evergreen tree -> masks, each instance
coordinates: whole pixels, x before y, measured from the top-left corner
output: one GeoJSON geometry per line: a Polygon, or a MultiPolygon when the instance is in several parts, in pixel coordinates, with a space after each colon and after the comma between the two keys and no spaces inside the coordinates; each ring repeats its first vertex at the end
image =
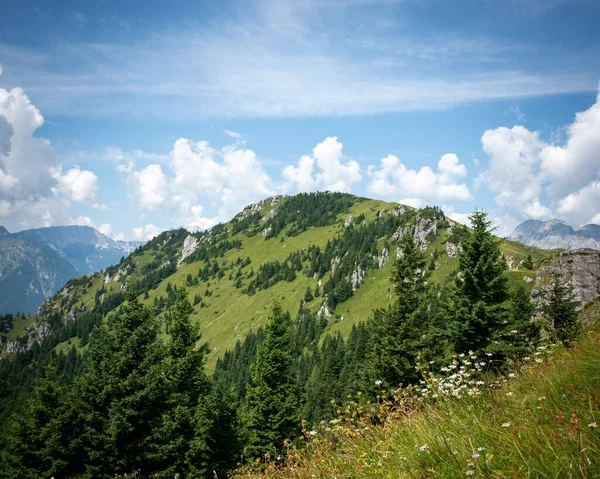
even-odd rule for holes
{"type": "Polygon", "coordinates": [[[462,352],[483,350],[490,343],[492,334],[507,318],[507,312],[504,303],[508,298],[508,284],[505,274],[506,264],[501,254],[498,239],[493,236],[493,229],[486,213],[482,211],[476,211],[470,215],[473,230],[469,238],[461,242],[463,249],[459,256],[459,272],[455,281],[455,287],[448,309],[448,315],[452,318],[454,343],[457,351],[462,352]]]}
{"type": "Polygon", "coordinates": [[[222,381],[218,381],[214,386],[211,395],[201,397],[193,422],[196,434],[186,455],[186,459],[189,465],[189,472],[191,477],[226,477],[235,467],[240,458],[242,450],[238,412],[238,401],[234,390],[226,387],[222,381]]]}
{"type": "Polygon", "coordinates": [[[297,393],[292,372],[292,358],[289,347],[289,315],[285,314],[279,304],[275,303],[272,310],[272,314],[265,327],[265,338],[258,350],[256,361],[251,370],[251,384],[248,388],[247,397],[248,417],[247,421],[248,439],[246,456],[250,458],[261,457],[268,453],[275,454],[283,447],[284,441],[294,439],[299,431],[299,421],[297,393]]]}
{"type": "Polygon", "coordinates": [[[486,348],[487,352],[493,353],[494,357],[501,360],[513,357],[524,356],[539,339],[540,329],[539,323],[533,320],[533,315],[535,311],[535,307],[531,299],[529,293],[524,284],[520,283],[511,290],[510,299],[509,313],[505,324],[493,333],[493,337],[494,341],[486,348]]]}
{"type": "Polygon", "coordinates": [[[576,308],[577,304],[571,287],[564,283],[559,274],[554,274],[552,281],[551,286],[546,298],[546,303],[543,309],[546,319],[552,327],[555,338],[563,343],[568,344],[579,336],[581,329],[579,322],[576,308]]]}
{"type": "Polygon", "coordinates": [[[161,444],[157,451],[158,457],[164,461],[161,470],[169,477],[186,470],[186,458],[197,433],[194,427],[197,406],[209,393],[209,380],[204,371],[206,348],[199,345],[201,337],[198,325],[191,322],[189,317],[193,309],[188,300],[188,291],[184,288],[179,288],[174,306],[171,310],[170,335],[167,346],[166,371],[168,394],[167,411],[163,416],[163,426],[157,441],[161,444]]]}
{"type": "Polygon", "coordinates": [[[7,443],[1,457],[5,469],[0,473],[0,477],[8,477],[28,479],[35,479],[39,477],[50,477],[56,472],[48,445],[51,434],[48,426],[53,418],[65,392],[56,379],[52,368],[47,368],[44,378],[38,384],[34,389],[33,395],[20,415],[14,416],[11,422],[7,436],[7,443]]]}
{"type": "Polygon", "coordinates": [[[159,327],[148,309],[141,305],[134,295],[130,294],[122,315],[112,316],[107,324],[103,325],[91,343],[86,354],[84,370],[77,383],[77,393],[76,398],[81,416],[86,419],[82,434],[86,450],[86,474],[96,477],[112,477],[116,473],[129,473],[140,470],[146,474],[156,471],[159,442],[156,437],[161,430],[162,417],[165,410],[168,390],[164,366],[166,349],[158,339],[159,327]]]}
{"type": "Polygon", "coordinates": [[[419,349],[419,338],[422,334],[423,326],[415,315],[426,287],[426,258],[409,233],[401,237],[399,247],[403,253],[395,262],[391,278],[396,296],[395,304],[387,310],[379,310],[375,312],[373,327],[365,369],[365,378],[367,382],[363,387],[367,390],[376,391],[375,384],[382,381],[385,388],[393,388],[414,378],[416,360],[419,349]]]}

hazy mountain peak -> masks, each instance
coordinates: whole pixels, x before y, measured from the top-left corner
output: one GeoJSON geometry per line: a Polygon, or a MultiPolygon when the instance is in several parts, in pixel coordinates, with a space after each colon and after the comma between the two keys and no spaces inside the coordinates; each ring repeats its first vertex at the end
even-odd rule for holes
{"type": "Polygon", "coordinates": [[[8,235],[10,234],[9,232],[4,226],[0,225],[0,236],[8,235]]]}
{"type": "Polygon", "coordinates": [[[528,220],[518,225],[509,237],[509,239],[521,242],[528,245],[546,249],[580,249],[582,248],[600,250],[600,225],[593,224],[589,224],[579,229],[577,229],[563,221],[558,219],[552,219],[547,221],[533,220],[528,220]]]}

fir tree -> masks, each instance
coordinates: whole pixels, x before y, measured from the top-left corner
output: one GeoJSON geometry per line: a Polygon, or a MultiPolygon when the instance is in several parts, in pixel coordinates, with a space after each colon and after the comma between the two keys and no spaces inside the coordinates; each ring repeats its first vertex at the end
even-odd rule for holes
{"type": "Polygon", "coordinates": [[[568,344],[579,336],[581,329],[578,319],[577,310],[577,304],[573,294],[572,288],[565,284],[559,274],[554,274],[552,281],[551,286],[546,298],[546,303],[543,309],[546,319],[552,327],[555,338],[563,343],[568,344]]]}
{"type": "Polygon", "coordinates": [[[289,317],[283,311],[279,303],[274,303],[272,314],[265,327],[265,338],[258,350],[256,361],[251,370],[251,384],[248,388],[247,395],[248,418],[247,420],[248,440],[246,455],[251,458],[262,457],[267,453],[276,454],[284,446],[284,441],[294,439],[299,431],[298,401],[292,369],[292,358],[289,347],[289,317]]]}
{"type": "Polygon", "coordinates": [[[469,238],[462,242],[463,249],[459,256],[459,273],[456,278],[454,293],[451,297],[448,314],[453,320],[453,332],[455,347],[458,352],[476,351],[484,349],[490,342],[492,334],[506,318],[506,309],[503,303],[508,299],[508,284],[505,274],[506,264],[501,254],[498,239],[493,236],[493,229],[486,213],[482,211],[475,211],[470,217],[473,231],[469,238]]]}
{"type": "Polygon", "coordinates": [[[209,393],[209,380],[204,371],[204,365],[206,350],[198,344],[201,337],[198,325],[191,322],[189,317],[193,309],[188,300],[188,292],[184,287],[177,290],[176,302],[171,311],[170,334],[166,363],[166,370],[168,394],[167,412],[163,414],[163,424],[157,441],[162,443],[157,452],[159,458],[164,459],[164,465],[160,468],[170,477],[177,473],[181,474],[186,468],[186,458],[191,447],[191,443],[196,437],[194,422],[198,405],[209,393]],[[164,443],[160,438],[165,438],[164,443]]]}
{"type": "Polygon", "coordinates": [[[426,258],[410,234],[404,234],[400,241],[399,247],[402,252],[401,257],[396,260],[391,278],[396,296],[396,300],[393,306],[387,310],[379,310],[375,312],[373,328],[365,370],[367,383],[364,388],[371,391],[376,390],[375,385],[382,381],[386,388],[398,387],[401,383],[413,379],[415,372],[415,364],[419,348],[418,340],[422,333],[422,326],[414,315],[418,308],[426,286],[425,277],[426,258]]]}
{"type": "Polygon", "coordinates": [[[80,413],[85,419],[84,438],[87,453],[85,459],[88,474],[96,477],[111,476],[117,473],[130,473],[139,469],[146,474],[157,469],[158,442],[155,438],[161,429],[162,415],[165,410],[168,391],[164,366],[165,348],[158,338],[158,324],[147,309],[139,303],[134,295],[130,294],[122,315],[112,316],[107,324],[101,327],[86,353],[85,368],[76,385],[78,390],[75,399],[79,402],[80,413]]]}
{"type": "Polygon", "coordinates": [[[214,386],[211,395],[201,397],[193,422],[196,433],[186,457],[191,477],[226,477],[235,467],[240,458],[242,450],[238,412],[238,401],[234,390],[226,387],[222,381],[218,381],[214,386]]]}

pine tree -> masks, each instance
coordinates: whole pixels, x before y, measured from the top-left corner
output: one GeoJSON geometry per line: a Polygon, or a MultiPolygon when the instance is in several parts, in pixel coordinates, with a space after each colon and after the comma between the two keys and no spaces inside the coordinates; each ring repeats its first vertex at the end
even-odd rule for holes
{"type": "Polygon", "coordinates": [[[502,360],[522,356],[528,353],[532,347],[539,340],[540,328],[538,322],[532,320],[535,310],[535,306],[531,300],[529,292],[523,284],[520,283],[512,289],[510,296],[510,305],[506,323],[497,329],[493,334],[493,341],[486,349],[486,351],[492,353],[496,360],[502,360]]]}
{"type": "Polygon", "coordinates": [[[581,331],[581,327],[578,321],[577,308],[577,304],[573,294],[572,288],[565,284],[559,274],[555,274],[552,280],[551,287],[547,295],[546,303],[543,309],[546,319],[553,328],[553,333],[556,339],[568,345],[572,341],[578,337],[581,331]]]}
{"type": "Polygon", "coordinates": [[[423,333],[423,326],[415,315],[426,288],[426,258],[410,234],[404,234],[399,245],[403,255],[396,260],[391,278],[396,296],[395,304],[389,309],[375,311],[373,330],[369,345],[369,350],[365,367],[365,375],[366,383],[362,386],[367,390],[376,391],[375,383],[381,381],[386,388],[394,388],[414,378],[416,360],[419,348],[419,338],[423,333]]]}
{"type": "Polygon", "coordinates": [[[226,477],[235,467],[240,458],[242,450],[238,412],[238,401],[234,390],[225,386],[224,382],[218,381],[213,387],[211,395],[201,397],[194,419],[195,436],[186,455],[186,460],[189,465],[189,472],[191,477],[226,477]]]}
{"type": "Polygon", "coordinates": [[[294,439],[299,432],[299,408],[294,378],[292,372],[292,359],[289,348],[289,316],[285,314],[279,304],[275,303],[272,310],[272,314],[265,327],[265,338],[258,350],[256,361],[251,370],[251,383],[247,391],[248,420],[247,418],[248,441],[246,454],[248,458],[262,457],[267,453],[276,454],[283,447],[284,441],[294,439]]]}
{"type": "Polygon", "coordinates": [[[508,284],[505,276],[506,264],[501,254],[498,239],[493,236],[493,229],[486,213],[482,211],[475,211],[470,217],[473,230],[469,238],[462,242],[463,249],[459,256],[459,272],[456,278],[454,294],[452,294],[447,314],[453,319],[453,332],[455,347],[458,352],[477,351],[482,350],[490,343],[492,334],[506,319],[507,313],[504,303],[508,298],[508,284]]]}
{"type": "Polygon", "coordinates": [[[187,469],[186,458],[196,434],[194,422],[198,405],[209,393],[210,383],[204,371],[206,348],[199,345],[201,337],[198,325],[190,321],[190,315],[193,309],[188,300],[188,291],[184,288],[179,288],[175,303],[171,310],[170,335],[167,346],[166,371],[168,395],[167,410],[163,415],[162,429],[155,440],[161,445],[157,451],[157,457],[164,460],[161,470],[170,477],[177,473],[181,474],[187,469]]]}
{"type": "Polygon", "coordinates": [[[161,429],[162,415],[165,410],[168,390],[164,366],[165,350],[163,343],[158,338],[159,329],[156,321],[142,304],[130,293],[122,315],[110,316],[109,323],[102,326],[92,341],[86,354],[84,370],[76,385],[77,391],[75,398],[85,423],[82,440],[85,441],[87,474],[96,477],[111,476],[117,473],[129,473],[140,470],[147,474],[157,469],[156,435],[161,429]]]}

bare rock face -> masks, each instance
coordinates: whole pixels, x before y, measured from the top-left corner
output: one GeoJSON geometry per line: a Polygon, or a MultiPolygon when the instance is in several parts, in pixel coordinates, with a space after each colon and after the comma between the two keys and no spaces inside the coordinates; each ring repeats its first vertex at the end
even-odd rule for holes
{"type": "Polygon", "coordinates": [[[532,291],[532,299],[541,305],[551,286],[553,276],[557,274],[568,284],[572,285],[575,298],[579,304],[579,310],[588,302],[600,296],[600,252],[578,251],[573,251],[569,252],[562,252],[549,263],[541,266],[536,273],[536,278],[535,285],[532,291]]]}
{"type": "Polygon", "coordinates": [[[177,265],[180,266],[187,258],[193,254],[198,246],[198,239],[192,235],[188,235],[184,240],[182,252],[180,257],[178,260],[177,265]]]}
{"type": "Polygon", "coordinates": [[[365,270],[364,270],[359,267],[351,274],[350,281],[353,291],[355,291],[361,286],[366,275],[366,274],[365,270]]]}
{"type": "Polygon", "coordinates": [[[344,223],[344,227],[346,227],[346,228],[353,224],[354,220],[354,218],[352,215],[348,215],[344,223]]]}
{"type": "Polygon", "coordinates": [[[317,317],[321,318],[325,318],[326,320],[330,320],[332,316],[325,302],[324,302],[317,313],[317,317]]]}
{"type": "Polygon", "coordinates": [[[446,252],[449,258],[455,258],[461,250],[460,244],[456,244],[451,242],[446,242],[446,252]]]}
{"type": "Polygon", "coordinates": [[[267,237],[271,232],[272,231],[272,227],[270,226],[268,227],[263,229],[262,233],[263,237],[267,237]]]}
{"type": "Polygon", "coordinates": [[[407,210],[407,207],[403,205],[400,205],[389,213],[394,216],[400,216],[404,214],[407,210]]]}
{"type": "Polygon", "coordinates": [[[427,237],[431,234],[435,234],[437,231],[437,226],[434,220],[417,217],[415,225],[411,227],[399,228],[392,237],[393,241],[398,241],[405,233],[412,234],[415,241],[422,251],[426,250],[428,243],[427,237]]]}
{"type": "Polygon", "coordinates": [[[387,263],[389,259],[389,252],[388,248],[384,247],[378,260],[378,266],[380,269],[384,267],[387,263]]]}
{"type": "Polygon", "coordinates": [[[336,270],[340,263],[340,258],[338,257],[336,257],[331,260],[330,268],[331,267],[332,274],[334,274],[336,270]]]}

